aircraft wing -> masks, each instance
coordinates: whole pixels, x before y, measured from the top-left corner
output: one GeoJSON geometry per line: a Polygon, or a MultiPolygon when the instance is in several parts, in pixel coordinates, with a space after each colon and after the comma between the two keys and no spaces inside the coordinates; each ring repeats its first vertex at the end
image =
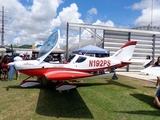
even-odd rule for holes
{"type": "Polygon", "coordinates": [[[153,60],[143,59],[132,59],[128,61],[123,61],[121,62],[128,63],[140,63],[144,65],[142,66],[144,66],[152,61],[153,60]]]}
{"type": "Polygon", "coordinates": [[[144,65],[142,66],[144,66],[150,62],[152,60],[140,59],[132,59],[130,60],[129,60],[125,61],[127,60],[121,61],[121,64],[116,66],[113,67],[115,68],[121,68],[132,63],[140,63],[144,65]]]}
{"type": "Polygon", "coordinates": [[[153,60],[147,59],[131,59],[130,62],[135,63],[142,63],[143,65],[144,66],[153,60]]]}
{"type": "Polygon", "coordinates": [[[140,63],[144,65],[142,66],[144,66],[150,62],[152,60],[140,59],[132,59],[128,61],[121,61],[121,64],[117,66],[116,67],[116,68],[120,68],[130,64],[133,63],[140,63]]]}
{"type": "Polygon", "coordinates": [[[65,70],[67,71],[63,70],[58,70],[60,71],[53,71],[45,73],[45,76],[47,80],[54,80],[58,81],[69,80],[78,78],[89,77],[94,75],[87,72],[83,72],[70,70],[65,70]]]}
{"type": "Polygon", "coordinates": [[[141,72],[151,74],[156,76],[160,76],[160,67],[149,67],[147,68],[142,70],[141,72]]]}

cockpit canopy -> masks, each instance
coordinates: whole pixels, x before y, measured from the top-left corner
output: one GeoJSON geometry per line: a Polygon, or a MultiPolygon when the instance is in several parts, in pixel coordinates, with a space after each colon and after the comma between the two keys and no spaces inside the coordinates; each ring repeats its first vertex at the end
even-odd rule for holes
{"type": "Polygon", "coordinates": [[[73,55],[66,61],[69,62],[81,63],[84,62],[87,58],[85,56],[77,55],[73,55]]]}
{"type": "Polygon", "coordinates": [[[38,55],[38,59],[37,60],[41,62],[53,51],[56,46],[58,42],[60,37],[60,33],[58,29],[57,31],[56,31],[50,35],[46,41],[44,43],[40,50],[38,55]]]}
{"type": "Polygon", "coordinates": [[[44,55],[50,51],[56,44],[58,40],[58,35],[57,30],[56,32],[52,33],[44,43],[40,50],[39,55],[38,53],[38,58],[44,55]]]}

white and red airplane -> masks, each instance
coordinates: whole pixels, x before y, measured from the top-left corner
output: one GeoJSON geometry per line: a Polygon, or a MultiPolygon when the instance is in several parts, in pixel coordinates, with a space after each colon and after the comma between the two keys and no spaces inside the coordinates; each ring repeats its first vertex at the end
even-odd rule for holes
{"type": "MultiPolygon", "coordinates": [[[[113,68],[120,68],[125,66],[129,64],[131,64],[131,59],[137,42],[135,41],[129,41],[124,44],[116,53],[109,57],[103,57],[101,58],[88,56],[75,54],[67,61],[69,63],[54,63],[44,62],[44,60],[54,49],[57,44],[60,37],[60,33],[59,30],[50,35],[41,48],[37,60],[29,60],[18,62],[13,62],[9,63],[9,67],[14,65],[16,69],[20,71],[20,72],[30,76],[44,77],[49,81],[57,81],[62,82],[56,86],[57,91],[58,90],[67,90],[77,87],[74,85],[70,84],[66,84],[65,80],[66,81],[69,81],[75,79],[87,77],[95,76],[94,72],[106,69],[113,68]]],[[[39,84],[41,82],[37,81],[24,80],[20,85],[23,87],[30,87],[39,84]]]]}

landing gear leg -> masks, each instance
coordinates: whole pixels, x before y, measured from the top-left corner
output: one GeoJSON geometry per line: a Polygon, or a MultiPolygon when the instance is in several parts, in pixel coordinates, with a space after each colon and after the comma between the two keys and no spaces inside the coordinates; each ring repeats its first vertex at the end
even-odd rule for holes
{"type": "Polygon", "coordinates": [[[112,77],[113,80],[118,80],[118,77],[115,72],[114,75],[112,77]]]}
{"type": "Polygon", "coordinates": [[[113,72],[114,73],[112,77],[112,80],[118,80],[118,76],[116,75],[115,68],[113,68],[111,72],[113,72]]]}

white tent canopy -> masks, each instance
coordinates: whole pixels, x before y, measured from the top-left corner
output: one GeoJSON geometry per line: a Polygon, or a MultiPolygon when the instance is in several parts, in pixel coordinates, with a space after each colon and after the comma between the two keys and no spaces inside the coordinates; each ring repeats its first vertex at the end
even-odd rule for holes
{"type": "Polygon", "coordinates": [[[86,53],[89,54],[97,54],[95,53],[104,54],[110,54],[110,51],[106,50],[96,46],[90,45],[88,45],[86,46],[76,50],[73,50],[73,53],[79,53],[80,52],[86,54],[86,53]]]}

